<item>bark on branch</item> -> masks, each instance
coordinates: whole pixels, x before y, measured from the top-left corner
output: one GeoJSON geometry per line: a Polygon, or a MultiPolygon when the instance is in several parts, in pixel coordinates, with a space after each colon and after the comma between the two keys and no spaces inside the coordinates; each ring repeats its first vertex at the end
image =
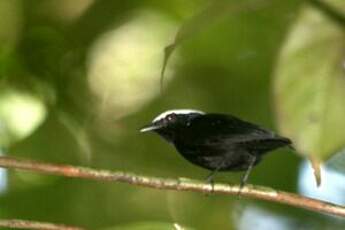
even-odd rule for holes
{"type": "MultiPolygon", "coordinates": [[[[67,165],[52,164],[9,157],[2,156],[0,159],[0,167],[18,169],[32,171],[40,173],[50,174],[62,176],[96,180],[99,181],[105,181],[120,182],[145,187],[166,190],[189,191],[203,193],[207,193],[229,195],[238,195],[239,191],[239,186],[237,185],[219,184],[221,183],[214,184],[213,189],[209,183],[186,179],[176,179],[145,176],[127,172],[118,171],[98,170],[90,168],[67,165]]],[[[251,198],[286,204],[292,206],[342,217],[345,217],[345,206],[343,206],[327,202],[302,196],[292,193],[281,191],[266,187],[250,185],[248,185],[241,189],[241,196],[251,198]]]]}
{"type": "Polygon", "coordinates": [[[43,222],[32,221],[15,219],[10,219],[12,220],[0,220],[0,227],[8,228],[23,229],[45,230],[83,230],[82,228],[69,226],[65,225],[55,224],[51,223],[43,222]]]}

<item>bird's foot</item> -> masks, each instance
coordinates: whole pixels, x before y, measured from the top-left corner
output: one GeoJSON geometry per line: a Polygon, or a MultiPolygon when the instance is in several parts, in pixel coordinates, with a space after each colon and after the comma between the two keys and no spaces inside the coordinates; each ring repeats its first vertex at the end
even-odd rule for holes
{"type": "Polygon", "coordinates": [[[237,197],[240,198],[241,198],[241,194],[243,187],[244,189],[245,183],[246,182],[242,181],[241,182],[239,186],[238,192],[237,193],[237,197]]]}
{"type": "Polygon", "coordinates": [[[207,176],[206,181],[210,186],[210,189],[205,192],[205,194],[206,196],[214,193],[214,176],[213,178],[214,174],[212,172],[211,174],[207,176]]]}

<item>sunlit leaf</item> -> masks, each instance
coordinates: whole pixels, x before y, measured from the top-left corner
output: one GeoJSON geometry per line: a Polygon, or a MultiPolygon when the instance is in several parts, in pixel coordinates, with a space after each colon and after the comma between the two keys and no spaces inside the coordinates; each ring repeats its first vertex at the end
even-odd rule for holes
{"type": "Polygon", "coordinates": [[[90,49],[89,59],[88,74],[90,89],[100,101],[98,114],[101,118],[108,114],[113,118],[119,119],[129,114],[138,110],[148,102],[154,98],[159,92],[159,88],[155,79],[159,74],[161,56],[159,51],[175,26],[174,22],[165,16],[152,10],[143,10],[134,12],[131,18],[122,27],[114,29],[100,36],[100,37],[90,49]]]}
{"type": "Polygon", "coordinates": [[[38,98],[32,95],[28,94],[22,93],[18,91],[6,89],[7,90],[2,89],[0,93],[0,146],[7,146],[12,143],[26,137],[32,133],[44,120],[46,116],[46,108],[43,102],[38,98]]]}
{"type": "Polygon", "coordinates": [[[311,7],[304,7],[301,11],[298,19],[291,29],[291,31],[282,49],[275,74],[275,82],[274,86],[275,98],[275,104],[278,117],[279,125],[281,132],[292,139],[298,152],[306,156],[312,160],[316,178],[320,178],[319,168],[321,163],[341,149],[345,144],[345,95],[344,52],[345,38],[343,29],[330,18],[325,16],[321,11],[311,7]]]}

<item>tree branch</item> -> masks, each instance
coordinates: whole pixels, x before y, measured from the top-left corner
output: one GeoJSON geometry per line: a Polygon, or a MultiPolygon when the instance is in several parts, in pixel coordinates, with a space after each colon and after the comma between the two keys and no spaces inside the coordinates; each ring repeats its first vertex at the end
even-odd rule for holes
{"type": "MultiPolygon", "coordinates": [[[[45,163],[3,156],[0,159],[0,167],[9,168],[13,168],[43,173],[69,177],[89,179],[100,181],[108,181],[121,182],[134,185],[158,189],[185,191],[191,191],[195,192],[231,195],[238,195],[240,189],[238,185],[231,186],[227,184],[215,184],[213,187],[207,183],[193,180],[183,179],[176,179],[155,177],[151,177],[119,171],[96,170],[90,168],[67,165],[61,165],[45,163]]],[[[275,190],[271,188],[251,185],[247,185],[241,189],[241,196],[285,204],[296,207],[338,216],[345,217],[345,207],[339,205],[286,192],[275,190]]]]}
{"type": "Polygon", "coordinates": [[[83,230],[82,228],[69,226],[56,224],[51,223],[43,222],[32,221],[15,219],[10,219],[12,220],[0,220],[0,227],[13,228],[27,229],[42,230],[83,230]]]}

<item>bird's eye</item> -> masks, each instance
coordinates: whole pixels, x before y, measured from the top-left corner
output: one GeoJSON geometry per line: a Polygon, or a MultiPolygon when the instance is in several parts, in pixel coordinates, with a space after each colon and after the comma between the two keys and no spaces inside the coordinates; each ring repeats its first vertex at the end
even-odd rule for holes
{"type": "Polygon", "coordinates": [[[176,119],[176,114],[172,113],[173,114],[169,114],[167,117],[167,120],[170,121],[175,121],[176,119]]]}

